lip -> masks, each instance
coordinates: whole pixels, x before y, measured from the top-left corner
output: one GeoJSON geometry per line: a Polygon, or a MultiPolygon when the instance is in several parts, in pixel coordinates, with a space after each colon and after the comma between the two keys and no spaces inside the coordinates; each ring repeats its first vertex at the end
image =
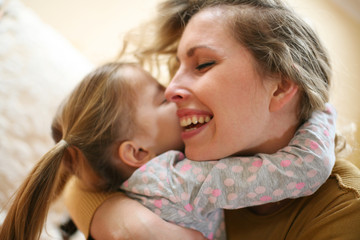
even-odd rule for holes
{"type": "Polygon", "coordinates": [[[181,137],[184,141],[198,134],[204,130],[208,125],[209,122],[205,124],[200,127],[193,130],[189,130],[187,131],[183,130],[181,133],[181,137]]]}
{"type": "Polygon", "coordinates": [[[193,115],[207,115],[212,116],[212,114],[210,112],[201,110],[191,109],[178,109],[176,113],[179,118],[180,118],[193,115]]]}
{"type": "MultiPolygon", "coordinates": [[[[200,116],[213,116],[210,112],[201,110],[191,109],[181,109],[177,110],[177,116],[180,118],[197,115],[200,116]]],[[[210,121],[197,128],[193,130],[186,130],[188,131],[183,130],[181,134],[181,137],[184,141],[197,135],[205,129],[211,121],[210,119],[210,121]]]]}

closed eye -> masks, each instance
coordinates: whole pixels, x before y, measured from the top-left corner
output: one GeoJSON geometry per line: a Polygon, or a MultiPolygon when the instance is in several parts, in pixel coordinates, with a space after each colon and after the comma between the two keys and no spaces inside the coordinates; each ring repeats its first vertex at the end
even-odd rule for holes
{"type": "Polygon", "coordinates": [[[197,66],[196,69],[199,71],[203,71],[215,64],[215,61],[209,61],[211,62],[206,62],[197,66]]]}

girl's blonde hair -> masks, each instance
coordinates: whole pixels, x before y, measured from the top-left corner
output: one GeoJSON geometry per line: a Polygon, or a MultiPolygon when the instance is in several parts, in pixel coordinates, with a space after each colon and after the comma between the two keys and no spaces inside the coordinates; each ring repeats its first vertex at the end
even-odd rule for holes
{"type": "Polygon", "coordinates": [[[99,67],[84,78],[71,94],[59,108],[52,125],[52,132],[56,145],[46,154],[39,161],[18,190],[14,200],[1,229],[0,239],[23,240],[39,238],[51,203],[61,192],[70,175],[75,174],[77,170],[66,167],[69,163],[80,159],[71,159],[70,148],[77,148],[86,160],[103,181],[99,184],[99,188],[107,190],[116,189],[125,179],[120,175],[115,163],[117,146],[123,141],[132,137],[134,120],[134,112],[136,101],[135,92],[136,82],[133,78],[133,70],[141,71],[139,66],[133,64],[111,63],[99,67]]]}

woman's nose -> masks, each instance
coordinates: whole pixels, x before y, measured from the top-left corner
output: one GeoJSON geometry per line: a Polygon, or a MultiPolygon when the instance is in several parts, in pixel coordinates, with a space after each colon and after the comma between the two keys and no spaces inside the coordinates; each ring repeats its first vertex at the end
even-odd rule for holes
{"type": "Polygon", "coordinates": [[[170,83],[165,92],[165,96],[167,100],[173,102],[178,103],[182,102],[187,99],[190,94],[188,90],[185,88],[174,78],[170,83]]]}
{"type": "Polygon", "coordinates": [[[165,95],[165,96],[167,100],[173,102],[178,103],[182,101],[186,98],[186,92],[185,90],[180,88],[174,84],[170,83],[170,85],[166,88],[165,95]]]}

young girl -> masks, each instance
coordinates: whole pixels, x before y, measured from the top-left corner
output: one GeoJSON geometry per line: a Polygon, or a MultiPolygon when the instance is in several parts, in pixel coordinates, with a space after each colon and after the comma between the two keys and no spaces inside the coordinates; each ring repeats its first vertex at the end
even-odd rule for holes
{"type": "MultiPolygon", "coordinates": [[[[96,69],[83,80],[60,107],[52,126],[53,138],[57,143],[38,163],[19,189],[1,229],[0,239],[39,239],[50,204],[61,192],[70,175],[76,175],[87,189],[115,190],[119,187],[129,195],[139,200],[166,220],[201,231],[208,238],[225,238],[222,212],[217,208],[237,208],[256,205],[288,198],[294,198],[312,194],[328,177],[334,164],[334,155],[333,146],[335,115],[333,110],[315,113],[309,121],[300,128],[289,146],[272,155],[260,154],[253,157],[236,157],[213,161],[196,162],[185,159],[180,151],[165,151],[172,150],[182,150],[183,146],[180,137],[181,128],[175,113],[177,107],[164,99],[164,88],[153,78],[136,64],[118,63],[110,63],[96,69]]],[[[198,118],[199,122],[208,120],[198,118]]]]}

